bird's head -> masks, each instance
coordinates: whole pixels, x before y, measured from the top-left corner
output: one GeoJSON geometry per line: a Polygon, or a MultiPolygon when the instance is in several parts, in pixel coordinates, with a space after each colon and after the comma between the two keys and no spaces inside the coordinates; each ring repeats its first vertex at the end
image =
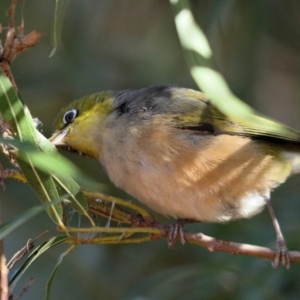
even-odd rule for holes
{"type": "Polygon", "coordinates": [[[66,149],[70,151],[88,155],[95,158],[99,158],[102,132],[106,118],[113,110],[113,96],[112,92],[103,92],[94,94],[74,101],[60,111],[54,122],[54,132],[49,140],[56,146],[66,149]]]}

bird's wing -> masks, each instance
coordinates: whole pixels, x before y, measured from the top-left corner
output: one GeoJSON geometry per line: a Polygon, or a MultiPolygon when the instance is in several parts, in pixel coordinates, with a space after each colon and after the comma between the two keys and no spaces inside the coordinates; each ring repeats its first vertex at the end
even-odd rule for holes
{"type": "MultiPolygon", "coordinates": [[[[258,115],[250,115],[247,119],[239,117],[233,114],[232,116],[226,116],[222,113],[206,99],[202,97],[197,97],[197,104],[192,111],[188,105],[186,109],[181,109],[181,113],[174,114],[174,120],[175,126],[184,129],[193,130],[205,134],[212,134],[216,135],[221,134],[248,136],[252,138],[261,139],[273,140],[278,142],[283,141],[300,144],[300,133],[280,123],[258,115]]],[[[183,106],[190,101],[195,102],[195,97],[188,99],[182,99],[183,106]]],[[[200,93],[198,94],[202,95],[204,94],[200,93]]]]}
{"type": "Polygon", "coordinates": [[[300,134],[292,129],[280,123],[258,115],[251,114],[240,117],[236,114],[225,116],[216,106],[212,105],[207,95],[198,91],[174,86],[160,85],[162,86],[153,86],[138,90],[130,90],[115,92],[115,98],[117,99],[114,103],[115,109],[122,108],[122,112],[131,113],[143,111],[147,114],[148,109],[153,114],[170,114],[175,127],[196,131],[200,134],[225,134],[247,136],[258,139],[267,139],[277,141],[287,141],[293,143],[300,143],[300,134]]]}

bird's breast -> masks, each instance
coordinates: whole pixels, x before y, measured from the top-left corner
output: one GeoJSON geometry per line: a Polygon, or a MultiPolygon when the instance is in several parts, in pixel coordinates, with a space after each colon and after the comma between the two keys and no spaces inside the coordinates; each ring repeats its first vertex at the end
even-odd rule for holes
{"type": "Polygon", "coordinates": [[[260,212],[265,204],[265,198],[269,197],[270,191],[285,180],[291,172],[291,168],[287,160],[279,153],[273,154],[265,144],[253,141],[249,138],[228,135],[208,136],[180,134],[168,130],[149,134],[145,139],[137,141],[133,138],[117,145],[115,141],[105,153],[101,160],[112,182],[154,210],[168,216],[191,219],[207,222],[225,222],[233,219],[250,217],[260,212]]]}

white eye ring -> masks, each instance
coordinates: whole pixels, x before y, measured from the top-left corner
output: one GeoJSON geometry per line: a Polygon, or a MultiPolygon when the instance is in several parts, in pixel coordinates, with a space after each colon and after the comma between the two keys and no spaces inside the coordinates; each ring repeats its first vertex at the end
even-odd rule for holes
{"type": "Polygon", "coordinates": [[[72,123],[74,120],[78,115],[78,110],[74,109],[72,109],[70,110],[64,114],[63,119],[63,123],[66,125],[72,123]]]}

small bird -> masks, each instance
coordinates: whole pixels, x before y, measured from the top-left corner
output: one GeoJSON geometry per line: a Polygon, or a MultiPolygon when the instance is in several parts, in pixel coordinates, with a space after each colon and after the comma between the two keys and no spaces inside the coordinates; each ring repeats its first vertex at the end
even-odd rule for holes
{"type": "Polygon", "coordinates": [[[124,190],[155,211],[171,217],[196,221],[222,223],[241,218],[249,218],[261,212],[265,205],[269,208],[277,236],[276,255],[273,266],[277,267],[281,263],[289,268],[290,260],[286,244],[270,202],[270,192],[286,180],[291,175],[300,172],[300,133],[282,125],[286,134],[281,134],[274,130],[260,127],[259,122],[254,125],[224,114],[211,103],[208,96],[198,91],[174,86],[160,85],[135,90],[105,91],[76,100],[61,110],[54,123],[54,133],[50,139],[54,145],[87,155],[99,160],[111,181],[119,188],[124,190]]]}

